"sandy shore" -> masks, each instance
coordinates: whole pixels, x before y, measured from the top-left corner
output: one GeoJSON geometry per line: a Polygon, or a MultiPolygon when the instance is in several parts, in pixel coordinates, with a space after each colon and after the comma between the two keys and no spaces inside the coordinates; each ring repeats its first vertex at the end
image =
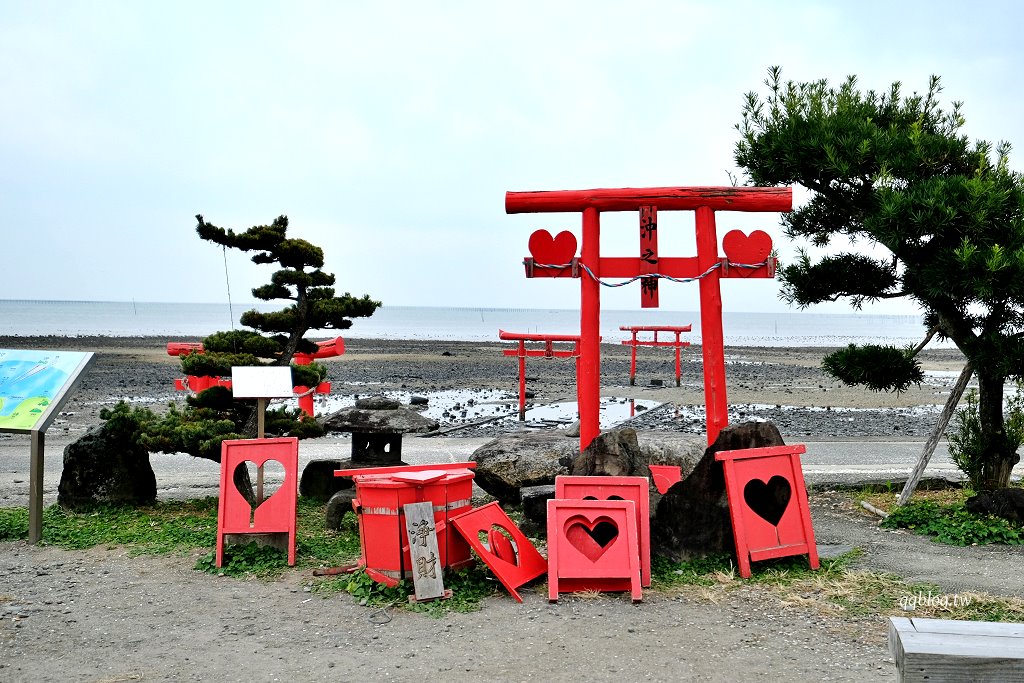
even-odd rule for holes
{"type": "MultiPolygon", "coordinates": [[[[963,362],[957,350],[926,351],[922,357],[927,382],[900,394],[874,392],[844,386],[822,373],[819,363],[828,349],[817,348],[727,347],[727,385],[731,421],[768,418],[787,436],[806,438],[911,438],[927,436],[963,362]]],[[[510,346],[499,343],[374,340],[348,340],[345,355],[327,360],[334,399],[386,392],[402,392],[423,395],[438,401],[458,402],[452,390],[483,391],[492,402],[512,408],[518,388],[517,360],[501,355],[510,346]]],[[[184,395],[174,390],[174,379],[181,376],[178,360],[166,354],[166,337],[0,337],[0,348],[30,348],[92,351],[97,355],[78,388],[65,405],[63,414],[51,427],[51,433],[73,435],[99,423],[99,410],[123,400],[159,411],[184,395]]],[[[602,395],[622,401],[639,400],[647,407],[662,406],[633,420],[638,429],[701,434],[704,429],[703,364],[699,345],[683,351],[681,387],[675,387],[674,357],[669,349],[641,349],[638,353],[635,387],[629,384],[629,352],[624,346],[602,345],[602,395]]],[[[527,387],[535,396],[531,403],[543,405],[575,401],[575,365],[570,359],[530,359],[527,364],[527,387]]],[[[517,428],[511,421],[499,421],[451,432],[451,436],[486,436],[517,428]]],[[[479,415],[462,416],[458,410],[440,418],[443,428],[478,421],[479,415]]],[[[321,401],[317,412],[327,409],[321,401]]]]}

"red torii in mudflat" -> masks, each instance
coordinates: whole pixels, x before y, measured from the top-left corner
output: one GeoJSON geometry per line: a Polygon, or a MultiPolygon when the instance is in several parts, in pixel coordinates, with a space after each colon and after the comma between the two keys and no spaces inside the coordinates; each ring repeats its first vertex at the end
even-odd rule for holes
{"type": "Polygon", "coordinates": [[[506,192],[506,213],[554,213],[579,212],[583,215],[580,257],[576,257],[576,237],[567,231],[552,237],[545,229],[534,232],[529,241],[531,256],[524,261],[528,277],[575,277],[581,279],[581,314],[578,395],[581,451],[599,434],[600,368],[600,278],[628,278],[641,280],[641,307],[658,307],[658,278],[699,280],[708,442],[712,443],[727,422],[721,295],[719,281],[721,277],[774,277],[775,266],[770,235],[758,230],[748,235],[735,229],[724,236],[722,247],[726,257],[719,256],[715,211],[780,212],[792,210],[792,188],[688,187],[665,187],[556,191],[506,192]],[[600,216],[601,212],[638,211],[640,216],[640,255],[636,257],[605,257],[600,255],[600,216]],[[657,248],[657,209],[668,210],[691,210],[695,212],[696,257],[660,257],[657,248]]]}

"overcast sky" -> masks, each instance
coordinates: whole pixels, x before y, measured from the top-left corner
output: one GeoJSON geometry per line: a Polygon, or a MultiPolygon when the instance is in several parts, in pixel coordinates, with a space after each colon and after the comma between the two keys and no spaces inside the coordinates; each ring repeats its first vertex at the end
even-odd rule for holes
{"type": "MultiPolygon", "coordinates": [[[[863,87],[881,89],[898,79],[908,92],[925,90],[931,73],[943,77],[945,102],[964,100],[968,137],[1013,142],[1012,166],[1019,169],[1024,140],[1020,5],[1006,2],[595,2],[71,2],[0,2],[0,143],[1,299],[226,302],[223,252],[195,236],[195,214],[236,231],[288,215],[291,234],[322,246],[340,292],[367,293],[389,305],[576,308],[580,299],[577,281],[524,278],[521,262],[533,229],[579,231],[579,214],[505,215],[505,191],[728,184],[743,94],[761,90],[768,66],[781,65],[786,78],[838,80],[855,73],[863,87]]],[[[731,282],[723,297],[728,311],[787,310],[773,281],[731,282]]],[[[660,213],[659,245],[662,256],[694,255],[692,212],[660,213]]],[[[602,254],[635,255],[639,247],[636,214],[603,216],[602,254]]],[[[273,269],[229,252],[227,263],[233,301],[251,301],[250,288],[267,281],[273,269]]],[[[778,215],[718,214],[719,237],[732,228],[767,230],[785,260],[796,246],[780,234],[778,215]]],[[[695,310],[697,285],[665,283],[660,288],[663,309],[695,310]]],[[[606,308],[638,308],[639,284],[601,292],[606,308]]],[[[914,313],[912,306],[884,303],[870,312],[914,313]]],[[[847,310],[840,304],[811,308],[822,313],[847,310]]]]}

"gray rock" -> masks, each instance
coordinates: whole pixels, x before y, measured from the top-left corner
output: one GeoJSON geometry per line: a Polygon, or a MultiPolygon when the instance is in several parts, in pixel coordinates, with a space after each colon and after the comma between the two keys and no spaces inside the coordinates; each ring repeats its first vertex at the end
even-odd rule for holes
{"type": "Polygon", "coordinates": [[[393,399],[382,396],[371,396],[357,399],[355,403],[356,408],[367,410],[395,410],[400,408],[401,404],[397,399],[393,399]]]}
{"type": "Polygon", "coordinates": [[[67,445],[64,450],[63,468],[58,489],[58,503],[67,508],[76,509],[99,503],[138,505],[152,503],[156,498],[157,491],[156,478],[150,463],[148,451],[132,441],[129,434],[114,433],[108,429],[108,422],[91,429],[77,440],[67,445]]]}
{"type": "Polygon", "coordinates": [[[573,457],[578,454],[578,445],[554,432],[518,432],[501,436],[481,446],[471,455],[470,460],[476,463],[475,481],[484,490],[498,499],[500,503],[513,505],[520,503],[520,489],[525,486],[553,485],[555,477],[561,474],[568,474],[573,457]]]}
{"type": "Polygon", "coordinates": [[[546,527],[547,501],[555,497],[555,485],[541,485],[539,486],[523,487],[520,491],[523,513],[526,518],[535,525],[535,529],[543,535],[546,533],[546,527]]]}
{"type": "Polygon", "coordinates": [[[350,513],[355,514],[352,505],[353,500],[355,499],[356,493],[354,488],[349,488],[337,492],[328,500],[325,515],[325,528],[331,530],[340,530],[345,514],[350,513]]]}
{"type": "Polygon", "coordinates": [[[312,498],[318,501],[326,501],[337,492],[343,489],[352,487],[352,481],[349,477],[334,477],[334,471],[343,468],[343,461],[337,460],[324,460],[312,460],[305,466],[301,475],[299,486],[299,494],[304,497],[312,498]]]}
{"type": "Polygon", "coordinates": [[[784,441],[774,424],[767,422],[746,422],[729,426],[722,430],[689,475],[671,487],[658,502],[651,528],[652,552],[679,561],[720,553],[735,553],[735,551],[722,465],[715,460],[715,454],[721,451],[783,445],[784,441]]]}

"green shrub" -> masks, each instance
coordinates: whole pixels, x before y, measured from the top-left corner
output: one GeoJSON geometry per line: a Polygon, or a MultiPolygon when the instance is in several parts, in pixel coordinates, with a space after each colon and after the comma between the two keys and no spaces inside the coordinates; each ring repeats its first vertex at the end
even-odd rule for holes
{"type": "MultiPolygon", "coordinates": [[[[950,458],[969,480],[971,488],[977,491],[983,489],[983,454],[982,427],[979,414],[979,399],[977,390],[972,389],[965,397],[966,405],[956,411],[954,419],[954,429],[948,435],[950,458]]],[[[1024,441],[1024,387],[1018,382],[1016,391],[1007,399],[1005,412],[1004,427],[1009,446],[1014,450],[1018,449],[1024,441]]]]}

